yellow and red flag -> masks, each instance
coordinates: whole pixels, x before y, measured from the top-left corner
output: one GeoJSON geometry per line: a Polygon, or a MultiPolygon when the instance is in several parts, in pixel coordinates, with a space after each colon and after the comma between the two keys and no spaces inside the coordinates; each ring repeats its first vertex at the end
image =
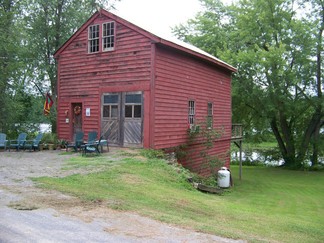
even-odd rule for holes
{"type": "Polygon", "coordinates": [[[44,115],[46,116],[50,114],[50,110],[53,104],[53,101],[49,93],[47,92],[45,99],[44,108],[44,115]]]}

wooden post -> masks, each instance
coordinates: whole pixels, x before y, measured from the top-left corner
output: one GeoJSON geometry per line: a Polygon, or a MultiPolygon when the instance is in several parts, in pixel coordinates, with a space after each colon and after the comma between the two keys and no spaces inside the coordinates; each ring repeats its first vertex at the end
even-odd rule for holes
{"type": "Polygon", "coordinates": [[[243,179],[242,178],[242,148],[243,132],[243,128],[241,124],[232,124],[232,139],[231,139],[234,143],[239,149],[240,156],[239,159],[239,180],[243,179]]]}

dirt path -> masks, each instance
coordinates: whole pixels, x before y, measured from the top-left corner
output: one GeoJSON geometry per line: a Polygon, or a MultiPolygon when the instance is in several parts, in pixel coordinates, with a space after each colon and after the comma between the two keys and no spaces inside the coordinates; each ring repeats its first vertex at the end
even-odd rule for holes
{"type": "MultiPolygon", "coordinates": [[[[243,242],[223,238],[212,235],[200,233],[166,224],[132,213],[115,211],[99,203],[85,203],[74,197],[65,195],[55,191],[48,191],[35,187],[30,177],[50,176],[55,177],[66,176],[70,174],[84,172],[80,169],[76,170],[62,170],[66,160],[73,156],[79,156],[78,154],[66,155],[59,155],[60,151],[24,152],[0,152],[0,242],[81,242],[85,241],[90,242],[243,242]]],[[[103,156],[113,156],[116,152],[116,148],[108,153],[104,153],[103,156]]]]}

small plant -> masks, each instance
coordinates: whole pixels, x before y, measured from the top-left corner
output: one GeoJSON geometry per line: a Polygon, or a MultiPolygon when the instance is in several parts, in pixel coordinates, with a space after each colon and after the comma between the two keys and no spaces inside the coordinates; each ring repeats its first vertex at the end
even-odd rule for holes
{"type": "Polygon", "coordinates": [[[141,150],[141,155],[149,159],[153,159],[155,158],[160,159],[164,159],[166,158],[166,154],[161,150],[148,149],[145,149],[141,150]]]}
{"type": "Polygon", "coordinates": [[[218,187],[217,186],[217,181],[216,181],[214,176],[206,177],[201,176],[197,174],[192,174],[192,181],[194,181],[194,182],[208,186],[218,187]]]}
{"type": "Polygon", "coordinates": [[[200,125],[193,125],[192,127],[187,130],[188,137],[191,139],[195,138],[200,132],[200,125]]]}
{"type": "Polygon", "coordinates": [[[182,160],[186,158],[188,154],[187,150],[188,148],[188,144],[182,144],[180,145],[172,148],[169,150],[175,153],[175,155],[176,159],[181,161],[182,160]]]}
{"type": "Polygon", "coordinates": [[[66,148],[68,142],[66,140],[62,139],[58,139],[57,142],[58,142],[58,146],[62,149],[66,148]]]}
{"type": "Polygon", "coordinates": [[[48,149],[50,147],[56,148],[58,143],[57,135],[54,133],[45,133],[42,138],[41,143],[43,144],[44,148],[44,149],[48,149]]]}
{"type": "MultiPolygon", "coordinates": [[[[219,167],[224,166],[224,161],[216,155],[212,155],[211,151],[215,145],[215,141],[222,136],[223,132],[215,129],[210,126],[210,122],[207,117],[205,121],[199,122],[192,130],[188,131],[188,145],[187,143],[188,149],[191,145],[202,144],[201,149],[199,149],[199,154],[203,161],[202,168],[200,169],[204,169],[208,168],[211,173],[214,177],[217,177],[216,173],[219,167]]],[[[197,151],[185,149],[189,152],[187,158],[190,159],[190,154],[196,153],[197,151]]]]}

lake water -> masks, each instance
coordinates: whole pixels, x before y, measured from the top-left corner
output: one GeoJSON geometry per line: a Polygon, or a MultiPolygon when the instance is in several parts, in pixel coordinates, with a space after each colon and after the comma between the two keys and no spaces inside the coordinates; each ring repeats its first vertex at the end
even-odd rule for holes
{"type": "MultiPolygon", "coordinates": [[[[284,164],[284,160],[281,158],[280,154],[276,151],[255,151],[251,152],[242,152],[242,161],[243,165],[248,163],[251,164],[255,163],[255,164],[259,163],[271,166],[279,166],[284,164]]],[[[239,161],[239,152],[232,152],[231,155],[231,160],[234,161],[239,161]]],[[[322,157],[323,158],[319,158],[319,163],[324,164],[324,158],[322,157]]],[[[311,161],[307,161],[308,165],[311,166],[311,161]]]]}
{"type": "MultiPolygon", "coordinates": [[[[279,166],[283,164],[284,162],[284,160],[274,153],[274,155],[267,152],[257,151],[259,152],[242,152],[242,162],[244,165],[244,162],[253,164],[254,163],[262,163],[268,165],[275,166],[279,166]]],[[[234,160],[239,161],[239,152],[232,152],[231,157],[232,162],[234,160]]]]}
{"type": "Polygon", "coordinates": [[[50,133],[51,131],[51,124],[43,123],[42,122],[39,126],[39,128],[40,132],[45,133],[50,133]]]}

